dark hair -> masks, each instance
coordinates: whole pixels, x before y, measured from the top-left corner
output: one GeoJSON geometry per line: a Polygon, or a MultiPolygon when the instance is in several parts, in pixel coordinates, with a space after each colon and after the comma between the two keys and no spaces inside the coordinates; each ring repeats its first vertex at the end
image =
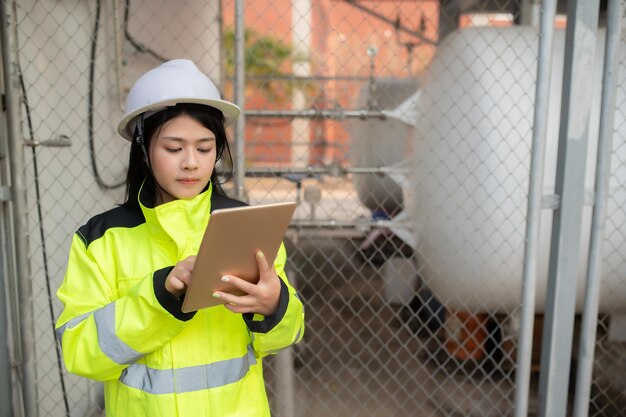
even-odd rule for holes
{"type": "MultiPolygon", "coordinates": [[[[232,158],[224,125],[224,117],[222,112],[212,107],[198,104],[181,103],[163,110],[145,119],[143,133],[146,152],[149,156],[150,142],[158,133],[160,128],[168,121],[183,114],[192,118],[214,133],[216,138],[216,165],[211,176],[212,192],[221,195],[226,195],[221,185],[219,178],[223,179],[222,183],[228,181],[232,176],[232,158]],[[221,173],[217,169],[219,160],[220,162],[221,173]]],[[[142,189],[142,196],[148,200],[143,203],[154,206],[157,194],[160,191],[155,179],[145,160],[144,152],[136,139],[137,130],[130,147],[129,163],[126,181],[126,198],[122,206],[129,207],[139,207],[138,196],[140,189],[142,189]]]]}

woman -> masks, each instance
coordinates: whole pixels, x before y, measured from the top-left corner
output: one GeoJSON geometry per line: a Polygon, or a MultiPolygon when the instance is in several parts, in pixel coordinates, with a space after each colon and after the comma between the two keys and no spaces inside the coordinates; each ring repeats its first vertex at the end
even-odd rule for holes
{"type": "Polygon", "coordinates": [[[65,308],[57,322],[57,335],[62,344],[63,358],[69,371],[104,383],[106,416],[269,416],[269,410],[262,372],[262,357],[298,342],[303,337],[304,321],[303,305],[284,274],[286,255],[282,245],[272,268],[260,252],[257,257],[261,280],[254,285],[231,275],[225,278],[247,294],[240,296],[219,292],[212,295],[224,301],[224,305],[187,313],[180,311],[200,243],[212,210],[245,204],[227,197],[219,184],[216,162],[229,167],[230,155],[225,129],[239,114],[239,107],[221,99],[213,83],[189,60],[168,61],[143,75],[129,92],[125,116],[118,126],[119,134],[131,141],[126,200],[121,206],[95,216],[79,229],[73,237],[65,279],[57,293],[65,308]]]}

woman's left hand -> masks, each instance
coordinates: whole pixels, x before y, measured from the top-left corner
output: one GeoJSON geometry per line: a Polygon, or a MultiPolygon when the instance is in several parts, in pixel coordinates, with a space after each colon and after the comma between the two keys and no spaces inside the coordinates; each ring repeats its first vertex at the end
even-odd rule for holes
{"type": "Polygon", "coordinates": [[[224,301],[225,307],[229,310],[236,313],[257,313],[266,316],[274,313],[278,307],[280,296],[281,287],[280,280],[274,268],[269,266],[267,260],[262,252],[258,251],[256,259],[259,270],[259,281],[255,284],[231,275],[224,276],[221,280],[231,284],[247,294],[238,296],[224,292],[216,291],[213,296],[224,301]]]}

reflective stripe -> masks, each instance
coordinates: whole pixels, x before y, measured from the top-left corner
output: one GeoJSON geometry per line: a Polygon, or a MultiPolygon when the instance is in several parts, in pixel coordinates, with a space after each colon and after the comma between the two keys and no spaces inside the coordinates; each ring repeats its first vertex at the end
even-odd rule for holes
{"type": "Polygon", "coordinates": [[[203,365],[183,368],[162,370],[150,368],[143,364],[134,364],[125,369],[120,376],[120,382],[126,385],[151,394],[164,394],[189,392],[219,387],[239,381],[248,373],[251,366],[257,363],[252,347],[249,344],[247,353],[241,357],[203,365]]]}
{"type": "Polygon", "coordinates": [[[133,364],[139,359],[145,355],[138,352],[131,348],[118,337],[115,331],[115,303],[111,303],[93,313],[97,330],[99,347],[104,354],[116,363],[121,364],[133,364]]]}
{"type": "Polygon", "coordinates": [[[269,351],[266,353],[274,355],[278,353],[284,349],[288,348],[296,344],[298,341],[300,337],[302,329],[302,324],[299,328],[295,338],[290,344],[282,348],[269,351]]]}
{"type": "Polygon", "coordinates": [[[295,338],[292,342],[291,345],[292,345],[298,342],[300,338],[302,330],[303,324],[301,324],[299,328],[295,338]]]}
{"type": "Polygon", "coordinates": [[[56,336],[58,341],[61,342],[66,329],[75,327],[76,326],[83,321],[93,314],[93,312],[89,312],[76,317],[75,317],[56,329],[56,336]]]}
{"type": "Polygon", "coordinates": [[[115,303],[111,303],[97,310],[80,315],[70,320],[60,327],[56,329],[57,340],[61,341],[66,330],[76,326],[93,315],[97,330],[99,347],[105,355],[118,364],[132,364],[145,355],[131,348],[118,338],[115,332],[115,303]]]}

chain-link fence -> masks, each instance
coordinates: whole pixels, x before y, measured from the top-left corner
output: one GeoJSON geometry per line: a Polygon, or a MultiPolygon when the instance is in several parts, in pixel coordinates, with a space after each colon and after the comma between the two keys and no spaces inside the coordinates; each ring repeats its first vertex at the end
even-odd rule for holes
{"type": "MultiPolygon", "coordinates": [[[[132,0],[22,0],[5,2],[10,36],[17,46],[4,66],[19,75],[20,85],[8,86],[24,98],[17,110],[17,146],[25,145],[26,221],[32,304],[12,309],[10,331],[16,338],[33,327],[31,394],[24,393],[29,410],[42,416],[81,416],[102,410],[101,386],[63,371],[52,327],[62,307],[54,295],[63,278],[71,234],[90,217],[123,201],[128,144],[115,133],[127,91],[139,75],[169,58],[192,58],[220,87],[226,99],[244,98],[245,130],[229,130],[242,164],[226,190],[254,204],[292,199],[299,204],[286,240],[289,257],[287,272],[306,304],[306,334],[301,344],[266,361],[266,377],[272,412],[278,416],[510,416],[514,413],[522,294],[539,42],[538,3],[529,1],[474,2],[470,10],[453,1],[279,1],[191,0],[184,2],[132,0]],[[236,73],[244,65],[245,83],[237,82],[236,73]],[[32,310],[32,324],[20,313],[32,310]],[[243,45],[243,60],[234,51],[243,45]]],[[[625,43],[621,42],[603,251],[598,330],[589,416],[625,416],[626,264],[626,208],[625,43]]],[[[535,313],[528,415],[538,413],[541,333],[545,305],[556,172],[565,44],[564,17],[557,17],[548,110],[535,313]]],[[[585,191],[590,195],[583,209],[577,311],[582,312],[591,216],[605,30],[599,30],[595,62],[585,191]]]]}

